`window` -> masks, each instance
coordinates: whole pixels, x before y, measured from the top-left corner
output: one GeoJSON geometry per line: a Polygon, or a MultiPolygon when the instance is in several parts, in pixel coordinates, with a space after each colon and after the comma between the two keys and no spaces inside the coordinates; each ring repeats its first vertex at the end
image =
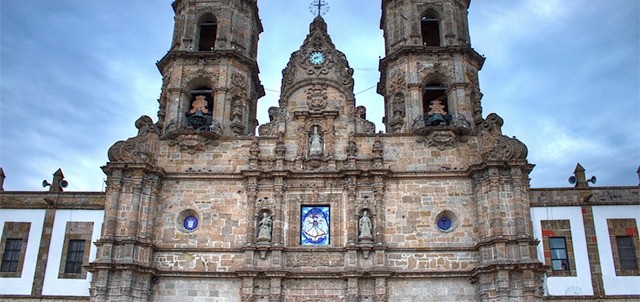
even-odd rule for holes
{"type": "Polygon", "coordinates": [[[83,263],[85,246],[86,242],[85,240],[69,240],[68,246],[68,250],[65,267],[65,274],[80,274],[82,271],[82,267],[83,263]]]}
{"type": "Polygon", "coordinates": [[[199,31],[199,51],[211,51],[215,48],[215,44],[217,33],[217,25],[216,18],[210,14],[206,14],[200,18],[198,23],[199,31]]]}
{"type": "Polygon", "coordinates": [[[435,12],[427,12],[422,16],[421,21],[421,25],[422,41],[424,46],[440,46],[440,20],[435,12]]]}
{"type": "Polygon", "coordinates": [[[553,271],[569,271],[570,269],[566,243],[566,239],[563,237],[553,237],[549,239],[550,248],[551,256],[551,263],[553,271]]]}
{"type": "Polygon", "coordinates": [[[22,239],[6,239],[5,251],[2,259],[2,263],[0,269],[1,272],[18,272],[19,260],[20,256],[22,247],[22,239]]]}
{"type": "Polygon", "coordinates": [[[306,246],[325,246],[330,244],[330,206],[302,206],[301,211],[301,245],[306,246]]]}
{"type": "Polygon", "coordinates": [[[636,256],[634,244],[632,236],[616,236],[616,240],[619,258],[620,264],[620,268],[623,270],[636,270],[638,269],[636,256]]]}

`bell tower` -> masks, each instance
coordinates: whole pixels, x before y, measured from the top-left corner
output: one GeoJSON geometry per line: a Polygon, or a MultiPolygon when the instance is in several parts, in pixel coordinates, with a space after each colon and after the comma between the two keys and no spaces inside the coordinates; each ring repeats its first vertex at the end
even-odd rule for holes
{"type": "Polygon", "coordinates": [[[480,123],[482,119],[482,112],[480,104],[481,95],[478,83],[478,73],[484,62],[484,58],[471,48],[468,26],[467,15],[470,0],[421,0],[409,2],[404,1],[382,0],[381,28],[384,34],[386,56],[380,61],[381,80],[378,87],[378,93],[384,97],[385,107],[384,121],[387,133],[410,133],[427,125],[434,125],[467,127],[472,123],[480,123]]]}
{"type": "Polygon", "coordinates": [[[175,23],[173,41],[169,52],[159,61],[157,65],[163,77],[163,84],[158,115],[162,136],[178,137],[193,130],[208,136],[241,136],[254,134],[257,123],[256,116],[257,100],[264,95],[264,90],[258,77],[257,52],[258,37],[263,29],[259,18],[256,0],[222,1],[198,0],[176,0],[173,4],[175,15],[175,23]]]}
{"type": "MultiPolygon", "coordinates": [[[[468,273],[481,301],[536,301],[541,299],[542,275],[545,269],[536,259],[535,246],[539,243],[532,235],[529,205],[529,174],[534,166],[527,162],[527,148],[522,142],[502,134],[503,119],[493,113],[483,119],[478,74],[486,60],[471,47],[467,15],[471,0],[416,0],[412,1],[382,0],[381,28],[384,32],[385,56],[379,63],[381,77],[377,92],[384,97],[386,131],[390,137],[407,137],[413,135],[411,144],[417,148],[424,148],[427,160],[423,168],[425,172],[440,166],[437,177],[445,177],[449,170],[464,171],[459,178],[465,185],[450,186],[446,189],[461,195],[466,190],[470,192],[471,218],[475,232],[472,238],[478,261],[468,273]]],[[[445,202],[442,207],[455,207],[451,202],[445,202]]],[[[453,243],[463,237],[451,237],[453,243]]],[[[435,198],[432,192],[427,198],[435,198]]],[[[449,227],[445,219],[444,228],[449,227]]],[[[425,241],[426,246],[434,242],[425,241]]]]}

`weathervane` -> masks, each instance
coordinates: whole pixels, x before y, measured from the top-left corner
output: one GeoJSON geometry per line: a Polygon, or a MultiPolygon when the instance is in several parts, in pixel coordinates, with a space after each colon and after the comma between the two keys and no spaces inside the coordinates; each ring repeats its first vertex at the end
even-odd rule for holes
{"type": "Polygon", "coordinates": [[[319,17],[326,14],[329,10],[329,4],[324,0],[314,0],[310,5],[309,9],[311,13],[318,16],[319,17]]]}

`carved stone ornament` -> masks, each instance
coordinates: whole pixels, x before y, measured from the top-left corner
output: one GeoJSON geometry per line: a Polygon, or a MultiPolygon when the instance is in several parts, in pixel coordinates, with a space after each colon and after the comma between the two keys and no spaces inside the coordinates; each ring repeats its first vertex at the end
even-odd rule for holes
{"type": "Polygon", "coordinates": [[[286,67],[283,71],[280,106],[285,108],[288,97],[297,87],[294,83],[320,77],[334,83],[342,85],[343,91],[352,93],[354,83],[353,76],[354,70],[350,67],[345,55],[336,48],[327,32],[327,26],[322,17],[316,17],[310,26],[310,31],[299,50],[293,53],[286,67]]]}
{"type": "Polygon", "coordinates": [[[358,149],[357,144],[353,141],[350,140],[347,145],[346,150],[347,155],[350,157],[354,157],[357,155],[358,149]]]}
{"type": "Polygon", "coordinates": [[[493,112],[485,120],[481,125],[483,142],[485,144],[483,153],[483,159],[489,161],[522,160],[526,159],[528,152],[526,145],[514,137],[512,138],[502,135],[501,128],[504,122],[503,119],[493,112]]]}
{"type": "Polygon", "coordinates": [[[286,152],[286,147],[283,140],[280,137],[276,143],[275,151],[276,157],[283,158],[286,152]]]}
{"type": "Polygon", "coordinates": [[[186,151],[190,154],[195,154],[195,153],[204,151],[208,140],[201,136],[194,134],[186,134],[176,137],[172,142],[171,140],[170,145],[178,145],[182,151],[186,151]]]}
{"type": "Polygon", "coordinates": [[[231,93],[237,97],[238,98],[246,98],[247,96],[247,81],[246,76],[237,71],[232,74],[231,78],[231,82],[232,86],[231,89],[231,93]]]}
{"type": "Polygon", "coordinates": [[[328,94],[327,96],[327,91],[328,85],[322,85],[318,84],[313,86],[307,90],[307,96],[308,106],[310,110],[315,111],[320,111],[326,108],[327,104],[328,94]]]}
{"type": "Polygon", "coordinates": [[[383,145],[379,136],[376,138],[372,147],[372,151],[375,157],[382,157],[382,156],[384,149],[383,145]]]}
{"type": "Polygon", "coordinates": [[[357,106],[354,114],[355,124],[355,133],[368,134],[375,134],[375,123],[366,120],[366,106],[357,106]]]}
{"type": "Polygon", "coordinates": [[[400,93],[397,93],[393,95],[391,106],[392,116],[391,120],[389,124],[393,133],[400,133],[404,125],[404,119],[406,114],[405,99],[404,94],[400,93]]]}
{"type": "Polygon", "coordinates": [[[502,136],[495,139],[493,148],[489,151],[483,154],[483,159],[490,161],[498,161],[509,160],[526,159],[528,152],[526,145],[514,137],[515,138],[510,138],[506,136],[502,136]]]}
{"type": "Polygon", "coordinates": [[[261,124],[258,131],[260,136],[274,136],[278,134],[280,126],[284,121],[285,117],[285,111],[278,107],[269,107],[268,112],[270,122],[262,125],[261,124]]]}
{"type": "Polygon", "coordinates": [[[139,133],[134,137],[130,138],[125,141],[117,141],[108,151],[108,157],[111,162],[131,163],[150,164],[154,164],[156,160],[155,157],[157,147],[159,139],[159,130],[150,117],[146,116],[142,116],[134,123],[139,133]]]}
{"type": "Polygon", "coordinates": [[[422,116],[418,116],[415,120],[413,126],[413,133],[419,137],[415,138],[417,142],[424,142],[427,147],[435,146],[440,150],[443,150],[449,147],[454,147],[457,142],[465,142],[469,139],[467,137],[471,132],[471,125],[463,115],[453,114],[455,115],[451,115],[451,122],[448,124],[434,124],[436,125],[426,124],[426,119],[422,116]]]}
{"type": "Polygon", "coordinates": [[[244,119],[245,103],[242,98],[238,97],[234,97],[232,101],[232,109],[230,118],[231,122],[230,127],[235,135],[242,135],[246,128],[244,124],[244,119]]]}
{"type": "Polygon", "coordinates": [[[252,158],[257,158],[261,151],[261,149],[257,137],[255,137],[252,139],[251,148],[250,146],[249,152],[252,158]]]}
{"type": "MultiPolygon", "coordinates": [[[[193,86],[195,84],[203,84],[207,86],[210,85],[213,87],[217,87],[218,81],[219,76],[220,76],[219,72],[208,71],[201,67],[194,68],[190,67],[187,67],[181,80],[181,87],[193,86]]],[[[197,65],[197,62],[193,64],[193,65],[197,65]]]]}
{"type": "Polygon", "coordinates": [[[454,147],[455,143],[460,139],[453,131],[447,130],[436,130],[431,132],[424,136],[420,136],[416,138],[416,142],[424,142],[427,147],[436,146],[440,151],[444,150],[448,147],[454,147]]]}
{"type": "Polygon", "coordinates": [[[392,72],[390,77],[388,91],[391,93],[397,93],[395,92],[403,91],[406,87],[406,73],[402,70],[396,70],[392,72]]]}
{"type": "Polygon", "coordinates": [[[170,146],[178,145],[182,151],[185,151],[191,154],[204,151],[207,144],[217,144],[216,138],[217,140],[223,132],[219,122],[217,120],[213,120],[210,126],[203,130],[178,130],[167,133],[166,137],[170,139],[169,144],[170,146]]]}

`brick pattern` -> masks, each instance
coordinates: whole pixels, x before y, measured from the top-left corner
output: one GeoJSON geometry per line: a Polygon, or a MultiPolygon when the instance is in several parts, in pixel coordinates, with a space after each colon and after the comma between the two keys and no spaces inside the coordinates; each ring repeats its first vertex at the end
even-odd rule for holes
{"type": "Polygon", "coordinates": [[[616,274],[618,276],[640,276],[640,269],[630,270],[624,270],[621,268],[619,256],[618,246],[616,238],[618,236],[628,236],[632,237],[636,256],[636,264],[640,256],[640,243],[638,239],[638,230],[635,219],[607,219],[607,224],[609,232],[609,239],[610,239],[616,274]]]}
{"type": "Polygon", "coordinates": [[[542,220],[541,223],[544,251],[545,262],[547,265],[551,265],[551,252],[549,239],[555,237],[564,237],[566,242],[566,246],[569,263],[569,270],[561,271],[551,269],[547,272],[548,276],[552,277],[573,276],[577,276],[576,269],[573,242],[571,234],[570,220],[542,220]]]}
{"type": "Polygon", "coordinates": [[[79,274],[73,273],[66,273],[65,270],[66,263],[69,250],[69,244],[70,240],[85,240],[83,261],[83,265],[88,264],[91,246],[92,242],[91,242],[94,224],[93,222],[73,222],[69,221],[66,226],[64,242],[63,247],[59,270],[58,278],[65,279],[86,279],[87,275],[87,271],[83,267],[79,274]]]}
{"type": "Polygon", "coordinates": [[[18,278],[21,276],[28,243],[30,227],[32,223],[26,222],[5,222],[3,232],[2,238],[0,244],[0,261],[3,259],[6,248],[7,239],[22,239],[22,246],[20,251],[20,255],[18,261],[18,267],[16,272],[0,272],[0,277],[13,278],[18,278]]]}

